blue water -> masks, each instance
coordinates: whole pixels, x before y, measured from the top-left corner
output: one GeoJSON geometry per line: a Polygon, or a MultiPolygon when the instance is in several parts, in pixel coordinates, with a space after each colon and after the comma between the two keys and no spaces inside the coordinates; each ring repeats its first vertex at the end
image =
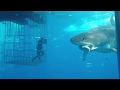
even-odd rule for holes
{"type": "Polygon", "coordinates": [[[18,65],[10,66],[14,68],[10,68],[0,67],[1,68],[0,78],[3,79],[15,78],[20,79],[18,78],[29,79],[117,79],[118,77],[118,69],[117,56],[115,53],[111,53],[103,54],[96,52],[92,52],[88,54],[86,61],[83,61],[81,57],[83,53],[76,45],[74,45],[70,42],[70,38],[73,37],[73,36],[91,29],[91,28],[96,27],[100,25],[105,25],[109,23],[108,19],[109,19],[112,14],[114,14],[114,12],[110,11],[72,11],[74,12],[70,11],[49,12],[50,11],[46,12],[47,16],[47,23],[48,37],[47,50],[48,48],[47,61],[43,63],[42,63],[37,66],[30,66],[18,65]]]}

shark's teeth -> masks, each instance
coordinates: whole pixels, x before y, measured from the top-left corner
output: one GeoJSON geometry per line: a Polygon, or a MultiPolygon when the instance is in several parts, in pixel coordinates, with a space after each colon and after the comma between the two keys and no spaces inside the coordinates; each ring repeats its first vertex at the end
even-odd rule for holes
{"type": "Polygon", "coordinates": [[[90,51],[91,50],[90,47],[86,46],[82,46],[82,48],[85,48],[89,50],[90,51]]]}

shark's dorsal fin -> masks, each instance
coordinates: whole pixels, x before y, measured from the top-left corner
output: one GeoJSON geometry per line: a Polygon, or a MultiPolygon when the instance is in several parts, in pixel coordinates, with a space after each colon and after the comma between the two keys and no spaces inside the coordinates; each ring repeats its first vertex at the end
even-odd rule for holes
{"type": "Polygon", "coordinates": [[[115,22],[113,14],[110,18],[110,24],[114,26],[115,26],[115,22]]]}

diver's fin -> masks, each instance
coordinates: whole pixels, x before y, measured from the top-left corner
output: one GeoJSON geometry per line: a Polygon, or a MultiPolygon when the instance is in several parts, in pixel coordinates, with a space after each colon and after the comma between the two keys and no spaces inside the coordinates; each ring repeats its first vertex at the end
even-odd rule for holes
{"type": "Polygon", "coordinates": [[[35,56],[32,60],[33,63],[37,58],[37,56],[35,56]]]}

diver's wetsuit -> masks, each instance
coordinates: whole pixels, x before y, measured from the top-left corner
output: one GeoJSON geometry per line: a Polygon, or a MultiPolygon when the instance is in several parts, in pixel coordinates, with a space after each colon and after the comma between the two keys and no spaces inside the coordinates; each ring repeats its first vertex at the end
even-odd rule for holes
{"type": "Polygon", "coordinates": [[[38,41],[37,50],[37,55],[31,60],[33,61],[38,58],[39,60],[40,58],[40,57],[44,55],[44,53],[42,49],[42,47],[43,49],[42,44],[46,44],[47,43],[46,39],[42,38],[38,41]]]}

